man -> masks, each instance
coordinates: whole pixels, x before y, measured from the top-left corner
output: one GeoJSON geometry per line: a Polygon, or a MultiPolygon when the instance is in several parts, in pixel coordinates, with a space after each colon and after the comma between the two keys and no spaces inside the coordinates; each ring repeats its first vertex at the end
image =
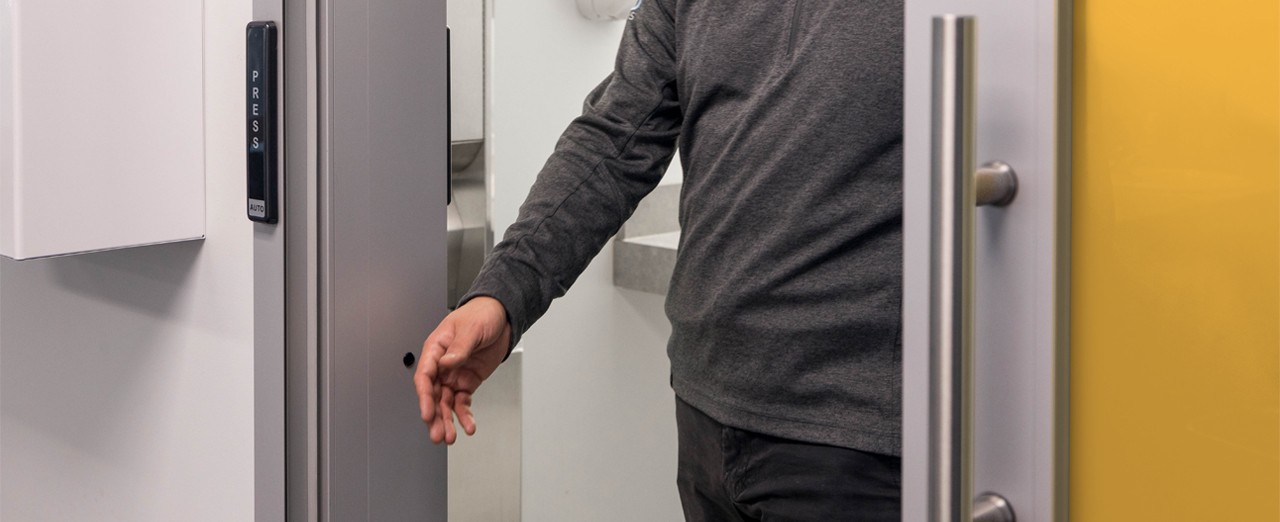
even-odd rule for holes
{"type": "Polygon", "coordinates": [[[685,173],[680,207],[681,243],[666,306],[673,330],[669,346],[679,440],[678,486],[687,520],[896,520],[900,519],[902,70],[902,0],[782,0],[776,1],[642,0],[628,22],[613,73],[588,96],[583,114],[567,128],[511,227],[459,307],[427,339],[415,378],[423,416],[434,442],[455,442],[454,416],[468,435],[476,429],[469,399],[524,333],[571,284],[662,176],[678,144],[685,173]]]}

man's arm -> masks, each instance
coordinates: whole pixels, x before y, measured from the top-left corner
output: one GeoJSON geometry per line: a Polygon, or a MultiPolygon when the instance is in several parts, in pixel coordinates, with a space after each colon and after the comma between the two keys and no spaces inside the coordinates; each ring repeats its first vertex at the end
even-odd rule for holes
{"type": "Polygon", "coordinates": [[[672,158],[682,121],[676,83],[674,0],[644,0],[626,26],[613,72],[587,97],[583,114],[570,124],[538,177],[515,222],[487,260],[471,289],[462,299],[457,310],[446,317],[426,341],[415,377],[423,421],[428,424],[433,442],[455,442],[454,414],[469,435],[476,429],[470,409],[470,396],[504,359],[530,325],[546,312],[552,300],[563,295],[612,235],[616,233],[641,200],[660,181],[672,158]]]}
{"type": "Polygon", "coordinates": [[[463,303],[477,296],[491,296],[504,304],[512,326],[512,348],[529,326],[545,313],[552,300],[563,295],[611,236],[615,235],[641,199],[657,185],[671,161],[682,120],[676,88],[674,23],[669,3],[650,1],[643,3],[625,30],[614,71],[586,99],[584,113],[570,124],[540,173],[515,222],[487,260],[470,292],[462,298],[463,303]]]}

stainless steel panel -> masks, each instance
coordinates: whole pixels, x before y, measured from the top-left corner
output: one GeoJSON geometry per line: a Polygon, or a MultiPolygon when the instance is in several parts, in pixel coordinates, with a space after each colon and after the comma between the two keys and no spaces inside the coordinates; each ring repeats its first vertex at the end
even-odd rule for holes
{"type": "Polygon", "coordinates": [[[447,224],[449,251],[448,266],[448,306],[454,307],[472,284],[493,244],[493,233],[489,222],[486,162],[484,160],[484,141],[469,141],[451,143],[452,198],[448,210],[447,224]]]}
{"type": "Polygon", "coordinates": [[[450,64],[450,106],[451,140],[450,149],[451,193],[447,226],[449,241],[449,266],[447,304],[452,309],[470,288],[494,242],[489,217],[487,181],[489,177],[485,166],[486,90],[487,80],[484,73],[486,66],[486,2],[478,0],[448,0],[448,23],[451,29],[450,64]]]}
{"type": "Polygon", "coordinates": [[[320,164],[319,264],[320,272],[320,474],[321,521],[443,521],[446,516],[446,477],[445,448],[431,446],[419,416],[409,368],[402,362],[405,353],[417,353],[428,331],[445,315],[447,135],[447,62],[444,0],[322,0],[319,20],[320,164]]]}

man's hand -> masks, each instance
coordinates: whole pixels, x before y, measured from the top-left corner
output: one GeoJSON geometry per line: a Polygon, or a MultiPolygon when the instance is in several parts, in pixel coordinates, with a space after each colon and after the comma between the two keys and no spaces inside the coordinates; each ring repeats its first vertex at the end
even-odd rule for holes
{"type": "Polygon", "coordinates": [[[435,443],[453,444],[457,438],[454,416],[468,435],[473,435],[477,429],[471,409],[471,398],[480,384],[492,374],[507,355],[512,333],[504,307],[498,300],[487,297],[476,297],[445,317],[425,342],[414,377],[423,421],[428,425],[431,439],[435,443]]]}

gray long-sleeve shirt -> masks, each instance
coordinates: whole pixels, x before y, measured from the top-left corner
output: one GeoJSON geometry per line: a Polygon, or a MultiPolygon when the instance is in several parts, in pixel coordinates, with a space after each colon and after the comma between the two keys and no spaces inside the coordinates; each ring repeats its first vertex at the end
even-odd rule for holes
{"type": "Polygon", "coordinates": [[[662,177],[678,144],[685,173],[680,204],[682,235],[666,307],[674,331],[668,347],[676,395],[724,424],[776,436],[890,454],[900,454],[901,335],[902,0],[643,0],[628,21],[613,73],[588,96],[583,114],[567,128],[510,228],[465,298],[486,294],[504,303],[516,337],[526,331],[570,285],[662,177]]]}

